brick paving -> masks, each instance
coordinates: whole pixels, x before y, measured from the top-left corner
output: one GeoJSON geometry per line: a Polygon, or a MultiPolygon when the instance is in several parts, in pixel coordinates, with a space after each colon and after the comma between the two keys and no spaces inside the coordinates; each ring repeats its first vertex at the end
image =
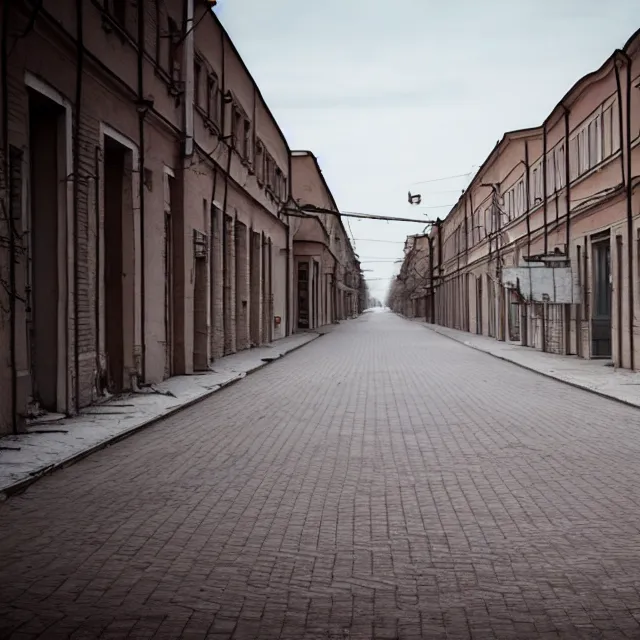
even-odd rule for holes
{"type": "Polygon", "coordinates": [[[0,506],[0,638],[336,638],[639,638],[640,630],[640,412],[534,374],[475,351],[390,314],[367,314],[242,382],[137,435],[45,479],[0,506]]]}

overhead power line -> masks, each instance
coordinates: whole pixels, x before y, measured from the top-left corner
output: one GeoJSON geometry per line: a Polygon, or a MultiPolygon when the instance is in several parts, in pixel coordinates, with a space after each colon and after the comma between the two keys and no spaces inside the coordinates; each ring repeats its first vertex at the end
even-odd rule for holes
{"type": "Polygon", "coordinates": [[[440,182],[444,181],[463,177],[467,177],[475,171],[473,169],[466,173],[427,180],[415,182],[411,183],[410,186],[440,182]]]}
{"type": "MultiPolygon", "coordinates": [[[[297,217],[309,217],[316,213],[334,215],[338,217],[353,218],[388,221],[417,223],[427,225],[436,223],[427,219],[423,219],[399,217],[388,216],[376,214],[371,214],[343,211],[340,212],[310,205],[305,205],[298,210],[289,208],[285,209],[285,213],[297,217]]],[[[441,205],[433,208],[450,207],[454,205],[441,205]]]]}

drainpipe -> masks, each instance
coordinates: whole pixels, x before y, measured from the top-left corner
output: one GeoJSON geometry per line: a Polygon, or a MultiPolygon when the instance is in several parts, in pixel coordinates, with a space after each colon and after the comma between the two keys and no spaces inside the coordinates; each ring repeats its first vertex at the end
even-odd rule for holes
{"type": "MultiPolygon", "coordinates": [[[[528,140],[525,140],[525,173],[526,205],[526,217],[527,239],[527,257],[530,257],[531,234],[531,226],[529,213],[530,209],[530,177],[529,154],[529,147],[528,140]]],[[[568,147],[565,152],[568,156],[568,147]]]]}
{"type": "Polygon", "coordinates": [[[286,240],[287,245],[286,248],[286,281],[285,285],[286,289],[286,308],[285,331],[285,335],[289,336],[292,332],[291,329],[292,325],[291,310],[291,280],[293,276],[291,265],[291,234],[290,217],[288,217],[286,240]]]}
{"type": "Polygon", "coordinates": [[[145,7],[143,2],[138,2],[137,22],[138,26],[137,79],[138,121],[139,155],[139,174],[138,178],[139,200],[140,252],[141,271],[140,300],[141,316],[140,320],[141,330],[141,342],[140,367],[141,383],[146,380],[146,302],[145,269],[145,192],[144,177],[145,155],[145,131],[144,122],[147,111],[144,98],[144,56],[145,34],[145,7]]]}
{"type": "Polygon", "coordinates": [[[96,146],[94,155],[95,175],[95,191],[96,195],[95,212],[95,224],[96,244],[95,251],[96,259],[95,300],[94,311],[96,358],[96,390],[99,396],[104,392],[103,380],[103,375],[100,356],[100,254],[101,256],[100,247],[101,238],[100,229],[100,209],[99,205],[100,195],[100,173],[101,151],[100,146],[96,146]]]}
{"type": "Polygon", "coordinates": [[[543,205],[544,227],[544,255],[548,255],[548,221],[547,184],[547,146],[548,142],[547,137],[547,126],[545,121],[543,128],[543,158],[542,162],[543,180],[543,205]]]}
{"type": "MultiPolygon", "coordinates": [[[[292,335],[292,312],[291,289],[292,281],[293,277],[291,249],[292,242],[291,227],[291,217],[287,216],[287,223],[286,246],[286,282],[285,286],[286,292],[286,306],[285,335],[292,335]]],[[[287,185],[288,189],[287,198],[287,203],[292,199],[292,183],[293,179],[291,155],[289,151],[288,156],[288,178],[287,185]]]]}
{"type": "Polygon", "coordinates": [[[571,209],[571,194],[570,171],[569,137],[570,135],[570,110],[563,104],[564,113],[565,131],[565,178],[566,200],[566,236],[567,256],[570,256],[570,231],[571,219],[570,215],[571,209]]]}
{"type": "MultiPolygon", "coordinates": [[[[620,155],[620,160],[622,183],[626,187],[624,154],[622,152],[622,148],[624,137],[624,126],[623,121],[624,119],[622,101],[623,100],[620,76],[619,62],[617,59],[614,64],[614,68],[616,81],[616,87],[618,107],[619,123],[619,135],[621,152],[620,155]]],[[[620,50],[618,53],[624,55],[620,50]]]]}
{"type": "Polygon", "coordinates": [[[631,72],[632,60],[625,52],[624,55],[627,63],[626,86],[626,142],[625,146],[627,170],[626,171],[627,178],[626,182],[627,226],[627,255],[628,289],[629,294],[628,311],[630,358],[630,369],[635,370],[634,335],[634,295],[633,276],[634,272],[633,267],[633,241],[632,237],[633,229],[633,219],[632,196],[633,192],[632,177],[631,121],[631,99],[632,83],[631,72]]]}
{"type": "Polygon", "coordinates": [[[622,93],[620,77],[620,70],[617,59],[614,65],[618,98],[619,126],[621,153],[621,169],[623,184],[626,188],[627,258],[628,289],[629,293],[628,302],[628,312],[630,360],[630,369],[635,370],[634,337],[634,301],[633,270],[633,244],[632,234],[633,230],[632,187],[631,128],[631,90],[632,86],[631,73],[631,58],[623,51],[617,51],[626,64],[626,84],[625,111],[622,105],[622,93]],[[622,123],[626,113],[626,126],[622,123]]]}
{"type": "Polygon", "coordinates": [[[430,322],[435,324],[435,311],[434,288],[434,246],[433,239],[430,234],[428,237],[429,247],[429,261],[430,283],[430,322]]]}
{"type": "Polygon", "coordinates": [[[227,145],[227,163],[225,175],[222,218],[222,226],[223,271],[222,283],[223,287],[222,293],[223,297],[223,355],[226,355],[225,347],[227,334],[229,329],[227,321],[227,283],[228,269],[227,262],[228,256],[227,223],[228,191],[230,167],[231,167],[232,149],[230,145],[227,145]]]}
{"type": "MultiPolygon", "coordinates": [[[[565,168],[566,212],[566,255],[570,266],[571,262],[570,236],[571,218],[571,195],[570,172],[569,146],[570,124],[570,110],[562,103],[564,111],[565,135],[565,168]]],[[[571,319],[570,306],[565,306],[565,353],[569,356],[570,348],[570,331],[571,319]]],[[[579,352],[580,333],[576,330],[576,352],[579,352]]],[[[556,201],[556,216],[558,216],[558,205],[556,201]]],[[[580,326],[577,321],[576,327],[580,326]]],[[[578,263],[578,269],[581,267],[578,263]]]]}
{"type": "Polygon", "coordinates": [[[442,260],[442,242],[441,225],[442,221],[437,217],[436,224],[438,240],[438,265],[439,283],[442,282],[443,267],[442,260]]]}
{"type": "MultiPolygon", "coordinates": [[[[194,139],[194,32],[193,27],[194,9],[193,0],[186,0],[186,10],[184,46],[185,84],[184,107],[184,128],[185,132],[184,153],[184,158],[189,158],[193,155],[194,139]]],[[[138,2],[138,11],[144,15],[144,2],[138,2]]],[[[138,22],[140,30],[140,18],[138,22]]]]}
{"type": "Polygon", "coordinates": [[[9,160],[9,114],[8,83],[8,26],[10,6],[10,2],[4,2],[2,13],[1,52],[2,116],[2,132],[3,154],[2,170],[5,187],[5,200],[3,204],[9,238],[9,317],[10,331],[9,358],[11,373],[11,417],[12,431],[14,435],[18,433],[17,378],[16,345],[16,296],[16,275],[15,271],[16,255],[16,248],[13,221],[12,200],[8,190],[9,176],[8,164],[9,160]]]}
{"type": "Polygon", "coordinates": [[[78,414],[80,407],[80,377],[79,354],[79,262],[78,258],[79,250],[79,190],[80,152],[80,131],[82,111],[82,88],[84,57],[83,14],[84,0],[76,0],[76,55],[75,120],[73,131],[73,191],[74,209],[73,232],[74,260],[74,356],[75,382],[75,409],[78,414]]]}

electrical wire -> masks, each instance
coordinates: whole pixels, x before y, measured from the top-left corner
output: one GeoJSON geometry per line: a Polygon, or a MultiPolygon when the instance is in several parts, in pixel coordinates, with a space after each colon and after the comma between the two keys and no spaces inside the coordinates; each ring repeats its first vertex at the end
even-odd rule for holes
{"type": "Polygon", "coordinates": [[[439,182],[462,177],[467,177],[474,173],[473,169],[466,173],[443,177],[439,178],[416,182],[410,183],[410,186],[433,183],[435,182],[439,182]]]}

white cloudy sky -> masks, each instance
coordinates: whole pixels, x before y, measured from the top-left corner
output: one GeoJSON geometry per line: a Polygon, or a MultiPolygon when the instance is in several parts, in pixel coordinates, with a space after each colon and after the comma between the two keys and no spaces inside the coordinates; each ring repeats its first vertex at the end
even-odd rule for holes
{"type": "MultiPolygon", "coordinates": [[[[597,67],[640,26],[639,0],[286,0],[219,0],[216,11],[244,58],[293,149],[309,149],[315,153],[341,210],[423,218],[444,217],[472,176],[418,184],[424,181],[465,174],[477,169],[504,131],[538,125],[577,79],[597,67]],[[408,189],[423,195],[424,208],[410,207],[407,202],[408,189]]],[[[350,224],[372,293],[382,298],[400,259],[405,235],[422,232],[424,225],[350,220],[350,224]]]]}

